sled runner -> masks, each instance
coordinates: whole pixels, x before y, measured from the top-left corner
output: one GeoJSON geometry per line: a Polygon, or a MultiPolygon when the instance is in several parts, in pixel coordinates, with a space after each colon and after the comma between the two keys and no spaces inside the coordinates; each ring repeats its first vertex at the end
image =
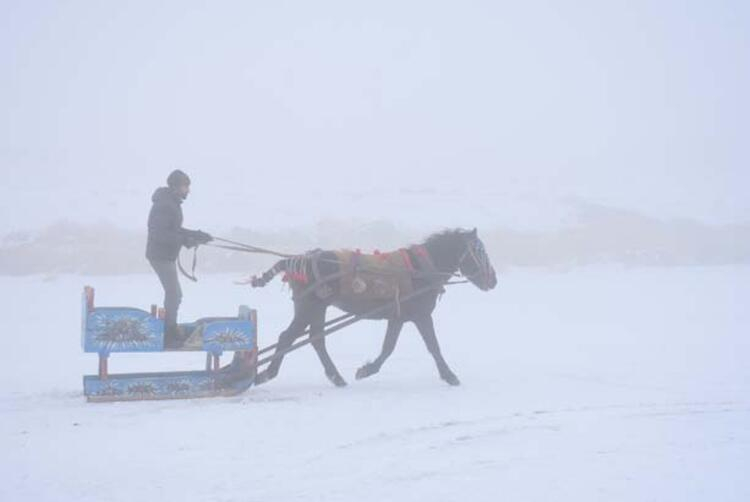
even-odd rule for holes
{"type": "Polygon", "coordinates": [[[179,324],[186,335],[185,339],[173,340],[165,339],[164,323],[155,305],[150,312],[130,307],[94,307],[94,289],[86,286],[82,296],[82,345],[84,352],[99,354],[99,374],[83,376],[84,393],[88,401],[115,401],[176,399],[236,395],[251,387],[256,374],[257,348],[257,315],[255,310],[241,306],[237,317],[225,317],[203,318],[191,323],[179,324]],[[109,374],[108,361],[111,353],[206,351],[206,370],[154,373],[109,374]],[[235,352],[232,363],[222,368],[220,364],[220,356],[227,351],[235,352]]]}

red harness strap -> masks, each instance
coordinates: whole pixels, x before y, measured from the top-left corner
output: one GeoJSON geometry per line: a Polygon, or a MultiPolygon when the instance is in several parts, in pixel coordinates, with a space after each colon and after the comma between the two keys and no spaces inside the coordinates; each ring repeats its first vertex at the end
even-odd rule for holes
{"type": "Polygon", "coordinates": [[[425,246],[421,245],[417,245],[412,247],[415,253],[422,257],[427,258],[429,259],[429,255],[425,246]]]}
{"type": "Polygon", "coordinates": [[[407,249],[403,248],[398,250],[399,251],[406,267],[410,272],[413,272],[415,269],[412,262],[407,249]]]}
{"type": "Polygon", "coordinates": [[[414,245],[410,249],[416,256],[419,264],[422,271],[434,271],[435,267],[429,254],[425,246],[421,245],[414,245]]]}

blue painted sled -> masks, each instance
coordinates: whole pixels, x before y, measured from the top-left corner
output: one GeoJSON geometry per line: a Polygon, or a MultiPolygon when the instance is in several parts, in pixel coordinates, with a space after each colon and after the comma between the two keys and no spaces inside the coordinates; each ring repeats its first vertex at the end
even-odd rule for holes
{"type": "Polygon", "coordinates": [[[82,298],[82,347],[85,352],[99,354],[99,370],[97,375],[83,376],[84,395],[93,402],[175,399],[237,395],[250,387],[255,379],[257,356],[257,312],[242,305],[236,318],[206,318],[180,325],[189,336],[179,342],[165,339],[164,321],[160,312],[152,305],[151,312],[129,307],[94,307],[94,289],[86,286],[82,298]],[[108,359],[110,354],[120,352],[206,351],[206,370],[152,373],[108,374],[108,359]],[[234,357],[231,363],[222,368],[219,357],[226,351],[234,351],[234,357]]]}

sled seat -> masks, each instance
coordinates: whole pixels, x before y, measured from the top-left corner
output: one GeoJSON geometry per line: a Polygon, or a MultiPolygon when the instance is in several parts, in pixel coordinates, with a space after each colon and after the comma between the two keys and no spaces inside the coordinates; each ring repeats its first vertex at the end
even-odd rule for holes
{"type": "Polygon", "coordinates": [[[119,352],[160,352],[183,351],[204,351],[219,355],[225,351],[252,350],[256,345],[256,312],[245,306],[241,306],[237,317],[206,317],[193,322],[180,324],[181,329],[187,336],[176,345],[165,339],[164,322],[153,308],[151,312],[131,307],[94,307],[93,302],[93,288],[86,287],[83,294],[82,337],[82,345],[84,352],[106,355],[119,352]]]}

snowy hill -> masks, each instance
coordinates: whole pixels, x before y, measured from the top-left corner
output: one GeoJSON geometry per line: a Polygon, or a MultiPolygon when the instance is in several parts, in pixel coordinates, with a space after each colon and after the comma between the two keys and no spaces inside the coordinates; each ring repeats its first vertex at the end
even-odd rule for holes
{"type": "MultiPolygon", "coordinates": [[[[711,225],[691,220],[662,220],[625,210],[589,204],[580,206],[569,224],[552,229],[530,230],[493,226],[479,227],[480,234],[495,262],[501,268],[516,266],[552,267],[568,267],[599,263],[654,266],[739,264],[750,262],[750,225],[733,224],[711,225]]],[[[0,274],[11,275],[73,273],[92,274],[116,274],[149,271],[144,257],[145,229],[129,230],[102,223],[90,224],[59,222],[39,231],[13,232],[0,239],[0,274]]],[[[351,217],[346,219],[326,219],[313,224],[272,229],[235,227],[221,231],[221,236],[263,247],[294,253],[316,248],[350,248],[390,250],[419,241],[442,226],[409,227],[391,220],[361,220],[351,217]]],[[[200,254],[200,271],[205,272],[252,272],[272,263],[271,258],[202,247],[200,254]]]]}

